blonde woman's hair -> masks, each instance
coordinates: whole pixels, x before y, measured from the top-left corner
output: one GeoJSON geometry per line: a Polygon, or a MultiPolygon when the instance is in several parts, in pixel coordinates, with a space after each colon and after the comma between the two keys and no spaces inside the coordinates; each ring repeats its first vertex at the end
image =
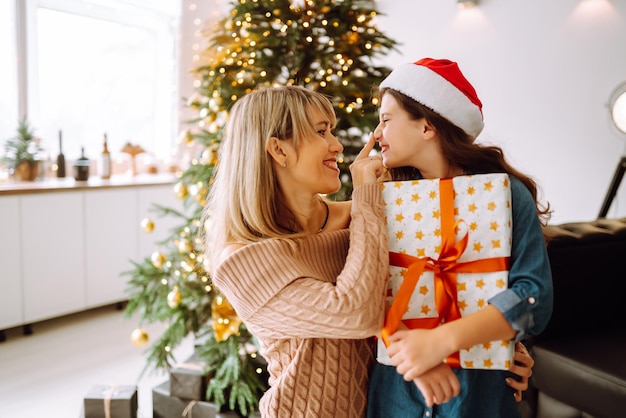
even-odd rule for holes
{"type": "Polygon", "coordinates": [[[207,255],[213,266],[224,248],[231,243],[248,244],[271,238],[286,237],[285,230],[279,225],[278,212],[284,213],[287,208],[281,206],[282,199],[271,157],[266,150],[268,141],[272,137],[291,142],[297,151],[301,141],[316,136],[316,130],[309,116],[315,111],[325,115],[334,127],[336,119],[333,107],[328,98],[319,93],[297,86],[283,86],[259,90],[248,94],[239,99],[231,109],[219,150],[214,180],[209,192],[208,203],[202,216],[205,227],[205,240],[207,255]]]}

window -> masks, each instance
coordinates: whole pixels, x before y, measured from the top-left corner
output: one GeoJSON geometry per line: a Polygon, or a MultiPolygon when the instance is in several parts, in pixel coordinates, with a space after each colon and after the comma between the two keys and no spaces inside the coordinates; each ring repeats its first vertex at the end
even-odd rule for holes
{"type": "Polygon", "coordinates": [[[172,151],[177,134],[178,104],[176,43],[181,1],[119,0],[27,0],[25,10],[27,72],[26,83],[26,113],[50,157],[54,158],[58,152],[59,130],[63,135],[63,151],[69,161],[78,158],[84,146],[86,157],[95,159],[101,153],[104,134],[108,136],[109,148],[115,158],[127,141],[140,146],[156,158],[167,159],[172,151]]]}
{"type": "MultiPolygon", "coordinates": [[[[16,49],[17,43],[17,37],[15,3],[12,1],[0,1],[0,62],[4,63],[0,67],[0,108],[0,144],[3,144],[5,140],[15,135],[15,131],[18,123],[18,86],[17,71],[18,65],[16,49]]],[[[0,147],[0,157],[4,148],[0,147]]]]}

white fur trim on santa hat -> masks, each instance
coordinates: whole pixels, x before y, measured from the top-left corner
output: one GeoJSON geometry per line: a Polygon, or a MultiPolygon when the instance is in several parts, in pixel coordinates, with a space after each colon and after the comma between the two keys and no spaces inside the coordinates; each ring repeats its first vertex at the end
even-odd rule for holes
{"type": "Polygon", "coordinates": [[[475,138],[479,135],[483,128],[484,124],[481,110],[460,90],[443,77],[425,66],[411,63],[402,65],[393,70],[387,78],[380,84],[380,88],[390,88],[404,94],[431,109],[462,129],[469,135],[475,138]]]}

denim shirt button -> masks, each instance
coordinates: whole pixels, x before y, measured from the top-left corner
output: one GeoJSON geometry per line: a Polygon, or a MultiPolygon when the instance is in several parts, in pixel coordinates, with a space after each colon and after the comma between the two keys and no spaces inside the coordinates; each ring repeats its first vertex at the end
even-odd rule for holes
{"type": "Polygon", "coordinates": [[[430,411],[426,411],[425,414],[426,417],[430,417],[431,413],[430,415],[430,411]]]}
{"type": "Polygon", "coordinates": [[[532,297],[530,297],[527,299],[528,303],[532,305],[536,303],[536,299],[535,298],[531,296],[532,297]]]}

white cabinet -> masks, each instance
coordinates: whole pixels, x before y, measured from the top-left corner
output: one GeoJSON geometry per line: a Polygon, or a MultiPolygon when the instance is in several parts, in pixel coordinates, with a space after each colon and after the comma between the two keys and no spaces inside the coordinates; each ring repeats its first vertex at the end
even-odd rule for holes
{"type": "Polygon", "coordinates": [[[85,243],[86,265],[86,285],[85,294],[87,306],[99,306],[126,300],[125,289],[129,276],[121,274],[133,268],[130,260],[135,260],[138,255],[138,236],[139,224],[136,220],[137,216],[137,189],[110,189],[85,192],[85,243]]]}
{"type": "Polygon", "coordinates": [[[0,330],[14,324],[23,322],[22,290],[21,275],[20,226],[20,202],[18,197],[12,196],[0,198],[0,285],[2,297],[0,304],[0,330]]]}
{"type": "Polygon", "coordinates": [[[22,275],[24,306],[24,320],[29,323],[80,310],[85,308],[85,262],[83,192],[67,192],[65,193],[50,193],[26,195],[21,197],[21,244],[22,275]]]}
{"type": "Polygon", "coordinates": [[[129,297],[125,293],[130,275],[122,273],[133,270],[132,261],[139,261],[158,249],[157,242],[169,236],[172,228],[181,224],[181,220],[171,216],[159,218],[150,209],[154,203],[182,212],[184,203],[175,197],[172,184],[162,182],[154,184],[135,184],[122,187],[85,187],[59,191],[42,191],[6,194],[0,193],[0,286],[2,297],[0,304],[0,330],[27,324],[83,310],[124,301],[129,297]],[[149,216],[155,223],[155,229],[151,234],[141,230],[141,220],[149,216]]]}

